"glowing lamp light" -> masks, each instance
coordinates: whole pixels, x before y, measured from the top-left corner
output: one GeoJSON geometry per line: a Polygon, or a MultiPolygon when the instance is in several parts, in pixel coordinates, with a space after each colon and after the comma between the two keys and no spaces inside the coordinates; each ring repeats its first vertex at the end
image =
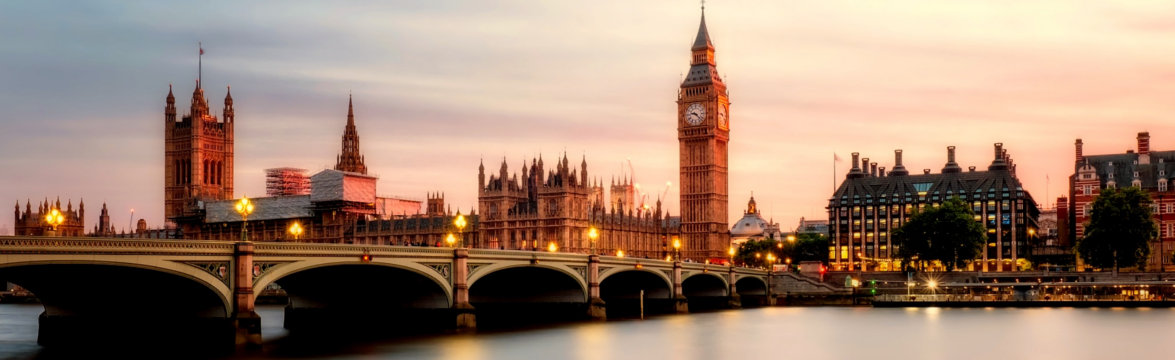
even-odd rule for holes
{"type": "Polygon", "coordinates": [[[679,239],[675,237],[673,242],[673,246],[675,250],[679,249],[681,248],[681,244],[680,239],[679,239]]]}
{"type": "Polygon", "coordinates": [[[733,246],[732,246],[728,248],[728,255],[730,256],[734,256],[735,254],[735,250],[733,246]]]}
{"type": "Polygon", "coordinates": [[[464,216],[460,214],[458,214],[454,221],[454,225],[459,229],[463,229],[467,224],[467,222],[464,216]]]}
{"type": "Polygon", "coordinates": [[[371,262],[373,258],[373,256],[366,252],[360,256],[360,261],[366,263],[371,262]]]}
{"type": "Polygon", "coordinates": [[[297,238],[304,233],[304,230],[302,226],[297,222],[295,222],[289,227],[288,232],[292,235],[293,235],[295,239],[299,239],[297,238]]]}
{"type": "Polygon", "coordinates": [[[456,240],[456,238],[453,233],[449,233],[446,238],[446,243],[451,247],[455,244],[456,240]]]}
{"type": "Polygon", "coordinates": [[[550,242],[548,245],[547,250],[550,252],[555,252],[559,249],[558,248],[555,242],[550,242]]]}
{"type": "Polygon", "coordinates": [[[619,257],[624,257],[625,255],[625,254],[623,250],[617,250],[616,256],[619,257]]]}
{"type": "Polygon", "coordinates": [[[588,232],[588,235],[591,240],[594,241],[599,237],[599,232],[597,228],[593,227],[591,227],[588,232]]]}

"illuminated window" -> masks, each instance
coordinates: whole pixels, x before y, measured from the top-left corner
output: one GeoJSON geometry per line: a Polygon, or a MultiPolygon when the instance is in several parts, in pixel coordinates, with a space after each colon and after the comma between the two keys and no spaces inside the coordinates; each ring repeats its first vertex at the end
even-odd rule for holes
{"type": "Polygon", "coordinates": [[[861,233],[857,232],[854,232],[853,234],[853,238],[855,239],[859,239],[861,237],[861,233]]]}

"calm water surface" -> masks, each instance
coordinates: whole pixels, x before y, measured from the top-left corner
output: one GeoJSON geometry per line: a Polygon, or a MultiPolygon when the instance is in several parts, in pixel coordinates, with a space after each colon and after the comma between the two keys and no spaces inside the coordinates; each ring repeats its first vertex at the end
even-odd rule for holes
{"type": "MultiPolygon", "coordinates": [[[[771,308],[659,317],[654,319],[572,324],[537,329],[462,335],[438,335],[322,346],[303,340],[290,342],[281,326],[281,307],[260,308],[266,343],[264,352],[230,357],[236,359],[300,358],[305,359],[782,359],[1175,359],[1175,309],[884,309],[862,308],[771,308]]],[[[0,359],[54,359],[63,358],[36,346],[36,319],[41,310],[40,305],[0,305],[0,359]]],[[[154,354],[161,358],[183,357],[182,351],[170,354],[154,354]]],[[[93,358],[118,358],[117,354],[93,354],[93,358]]]]}

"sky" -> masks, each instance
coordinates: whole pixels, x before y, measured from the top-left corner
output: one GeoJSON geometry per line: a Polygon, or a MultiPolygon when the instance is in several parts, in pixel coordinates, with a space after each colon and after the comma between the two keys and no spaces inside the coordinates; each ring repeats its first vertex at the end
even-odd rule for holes
{"type": "MultiPolygon", "coordinates": [[[[380,194],[422,199],[430,192],[444,192],[453,210],[475,208],[478,163],[495,170],[505,158],[511,173],[540,153],[549,165],[565,153],[574,165],[586,156],[593,179],[632,175],[652,202],[663,193],[668,211],[678,214],[676,96],[701,13],[696,0],[554,1],[481,1],[304,2],[288,1],[114,2],[4,1],[0,5],[0,197],[9,204],[47,198],[87,202],[86,228],[92,228],[103,202],[120,230],[141,217],[152,227],[163,226],[163,107],[169,84],[173,84],[180,112],[187,110],[197,75],[197,42],[203,42],[203,84],[214,112],[220,114],[226,86],[231,86],[236,112],[236,195],[264,195],[264,169],[288,165],[315,171],[332,166],[341,146],[348,94],[353,94],[361,148],[380,194]]],[[[1073,173],[1074,139],[1083,138],[1086,154],[1118,153],[1135,147],[1136,132],[1150,131],[1152,150],[1175,149],[1175,1],[998,1],[712,0],[706,3],[706,20],[730,97],[730,221],[738,220],[752,192],[763,214],[791,229],[801,217],[822,219],[832,188],[848,170],[851,151],[891,169],[894,149],[903,149],[907,169],[942,169],[947,145],[957,146],[959,165],[984,168],[992,161],[992,143],[1002,142],[1018,165],[1018,177],[1043,207],[1066,191],[1066,177],[1073,173]]],[[[12,217],[0,217],[0,233],[12,231],[12,217]]]]}

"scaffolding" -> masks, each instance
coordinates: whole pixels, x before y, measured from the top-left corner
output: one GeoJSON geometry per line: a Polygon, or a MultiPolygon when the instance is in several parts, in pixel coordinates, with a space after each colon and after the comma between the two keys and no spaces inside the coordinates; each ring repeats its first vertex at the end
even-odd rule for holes
{"type": "Polygon", "coordinates": [[[279,196],[308,195],[310,192],[310,178],[306,175],[307,170],[297,168],[284,167],[276,168],[266,169],[266,192],[267,196],[279,196]]]}

